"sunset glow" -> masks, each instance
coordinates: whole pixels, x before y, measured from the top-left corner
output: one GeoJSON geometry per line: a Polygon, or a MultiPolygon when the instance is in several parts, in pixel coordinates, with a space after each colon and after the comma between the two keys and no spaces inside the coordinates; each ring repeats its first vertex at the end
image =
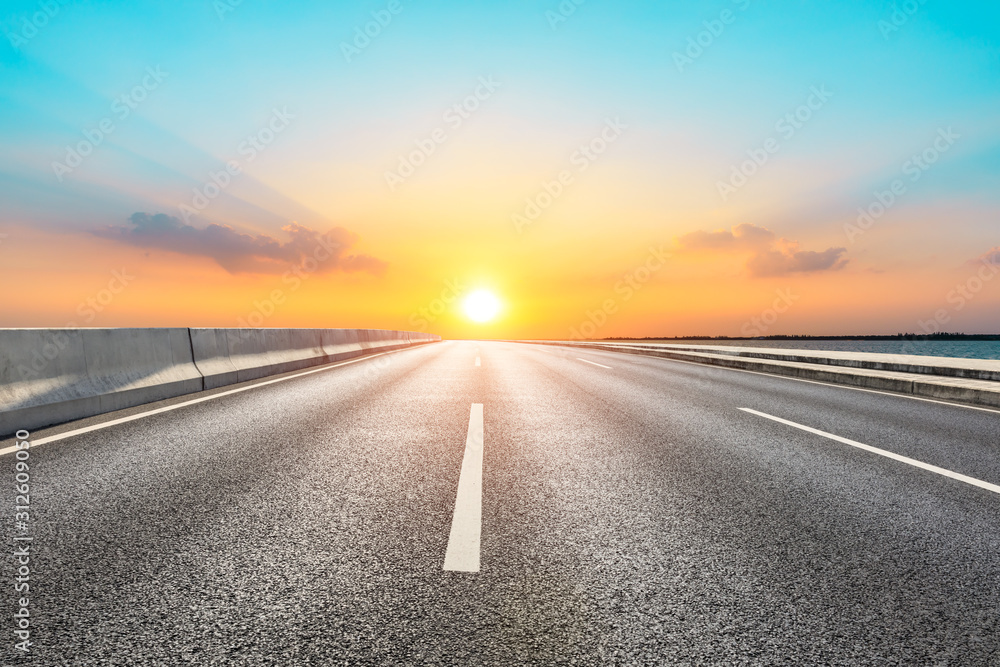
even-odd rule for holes
{"type": "Polygon", "coordinates": [[[501,308],[500,302],[494,294],[487,290],[477,290],[466,297],[463,302],[463,308],[466,315],[473,321],[479,323],[484,323],[492,321],[497,315],[501,308]]]}
{"type": "Polygon", "coordinates": [[[830,334],[917,332],[943,312],[940,329],[973,333],[999,329],[1000,280],[984,280],[973,294],[953,296],[1000,252],[1000,128],[996,121],[1000,92],[997,5],[922,4],[902,21],[886,3],[769,6],[742,0],[705,3],[446,3],[429,6],[406,2],[384,15],[385,3],[171,3],[123,12],[112,3],[58,3],[58,13],[24,36],[38,3],[9,2],[0,59],[0,191],[1,325],[355,327],[418,330],[450,337],[563,338],[585,330],[596,336],[830,334]],[[504,309],[462,306],[477,285],[490,285],[504,309]],[[107,302],[90,305],[117,273],[131,276],[107,302]],[[760,319],[789,293],[781,317],[760,319]]]}

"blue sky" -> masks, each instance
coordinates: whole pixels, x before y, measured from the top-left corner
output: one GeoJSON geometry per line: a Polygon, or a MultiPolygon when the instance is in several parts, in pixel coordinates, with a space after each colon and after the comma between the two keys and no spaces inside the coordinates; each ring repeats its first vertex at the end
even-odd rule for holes
{"type": "MultiPolygon", "coordinates": [[[[908,259],[955,267],[995,246],[1000,172],[1000,6],[986,2],[635,2],[373,2],[343,3],[204,0],[148,3],[5,1],[0,20],[6,39],[0,42],[0,189],[5,205],[0,223],[56,233],[82,234],[127,221],[134,212],[178,214],[178,206],[229,160],[241,159],[242,173],[192,225],[224,224],[254,234],[277,234],[292,219],[313,227],[343,223],[392,266],[436,266],[441,246],[454,254],[506,243],[517,253],[542,256],[569,242],[578,267],[558,266],[565,284],[580,280],[588,253],[601,249],[613,274],[642,243],[669,242],[692,231],[755,224],[816,250],[849,245],[849,271],[884,271],[908,259]],[[551,212],[556,221],[528,238],[510,238],[509,214],[609,118],[621,118],[629,127],[622,141],[591,171],[593,182],[551,212]],[[383,174],[422,137],[441,124],[442,111],[471,93],[481,77],[494,77],[501,87],[399,193],[386,191],[383,174]],[[897,176],[907,159],[931,146],[941,128],[951,128],[962,137],[906,194],[885,221],[884,230],[847,245],[841,229],[897,176]],[[774,123],[804,103],[816,86],[833,94],[742,189],[721,201],[717,184],[776,132],[774,123]],[[79,168],[57,179],[52,165],[106,118],[115,127],[79,168]],[[238,151],[244,140],[268,124],[277,109],[294,118],[251,164],[238,151]],[[141,86],[151,70],[163,73],[124,118],[115,100],[141,86]],[[349,59],[343,50],[374,16],[387,24],[349,59]],[[676,60],[699,38],[705,46],[680,68],[676,60]]],[[[443,278],[428,268],[424,279],[431,293],[443,278]]],[[[988,316],[980,315],[974,326],[989,326],[988,316]]]]}

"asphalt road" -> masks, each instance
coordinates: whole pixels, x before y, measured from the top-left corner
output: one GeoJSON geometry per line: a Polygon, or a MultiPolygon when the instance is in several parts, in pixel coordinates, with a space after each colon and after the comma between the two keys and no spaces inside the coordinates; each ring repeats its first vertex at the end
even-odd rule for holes
{"type": "MultiPolygon", "coordinates": [[[[498,342],[446,342],[376,357],[36,446],[31,455],[31,656],[24,660],[13,648],[15,596],[9,583],[1,651],[4,664],[75,665],[591,664],[1000,665],[1000,494],[739,409],[746,408],[1000,485],[1000,413],[634,355],[498,342]],[[444,570],[474,403],[483,406],[479,572],[444,570]]],[[[13,544],[14,473],[4,472],[9,517],[1,521],[4,543],[13,544]]]]}

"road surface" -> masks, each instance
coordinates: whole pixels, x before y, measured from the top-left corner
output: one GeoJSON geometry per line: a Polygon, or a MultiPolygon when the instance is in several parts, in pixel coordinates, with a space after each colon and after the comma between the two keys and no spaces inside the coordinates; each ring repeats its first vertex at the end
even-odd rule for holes
{"type": "MultiPolygon", "coordinates": [[[[929,664],[1000,665],[1000,487],[1000,412],[634,355],[502,342],[454,341],[376,356],[239,391],[190,396],[31,434],[34,439],[197,399],[197,402],[31,447],[31,664],[113,665],[544,664],[929,664]]],[[[10,471],[4,539],[14,545],[14,479],[10,471]]],[[[3,663],[20,663],[8,615],[3,663]]]]}

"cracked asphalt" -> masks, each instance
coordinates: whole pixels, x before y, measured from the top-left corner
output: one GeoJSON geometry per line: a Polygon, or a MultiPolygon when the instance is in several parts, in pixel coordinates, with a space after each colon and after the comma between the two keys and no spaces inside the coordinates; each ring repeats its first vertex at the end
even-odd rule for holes
{"type": "MultiPolygon", "coordinates": [[[[3,664],[76,665],[335,665],[344,664],[565,665],[1000,665],[1000,495],[738,410],[750,408],[1000,485],[1000,413],[628,354],[502,342],[452,341],[399,351],[45,444],[31,450],[31,653],[27,658],[13,649],[12,617],[17,597],[8,584],[3,664]],[[476,574],[442,571],[472,403],[484,404],[481,571],[476,574]]],[[[13,456],[5,456],[8,516],[1,531],[6,544],[13,544],[13,456]]],[[[15,566],[9,557],[3,569],[11,581],[15,566]]],[[[68,428],[34,432],[34,439],[68,428]]]]}

